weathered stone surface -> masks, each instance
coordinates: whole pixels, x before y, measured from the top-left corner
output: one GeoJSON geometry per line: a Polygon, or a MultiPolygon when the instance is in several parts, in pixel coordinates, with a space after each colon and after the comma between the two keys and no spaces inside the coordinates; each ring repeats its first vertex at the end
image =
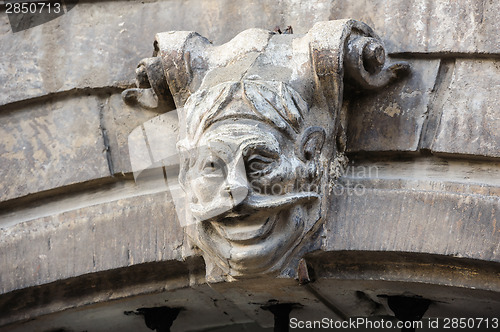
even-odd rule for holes
{"type": "MultiPolygon", "coordinates": [[[[68,310],[3,327],[2,332],[21,332],[34,330],[51,331],[63,328],[70,331],[107,331],[117,329],[128,332],[151,331],[145,325],[143,316],[138,313],[138,309],[156,307],[182,308],[171,327],[171,331],[198,331],[207,329],[221,332],[272,331],[272,327],[265,328],[261,326],[273,326],[273,316],[271,312],[262,308],[271,303],[278,304],[294,303],[290,316],[290,330],[311,330],[298,328],[297,323],[303,324],[307,321],[327,319],[329,324],[340,323],[338,312],[342,312],[348,317],[369,317],[372,322],[390,321],[395,326],[397,321],[387,303],[388,296],[404,294],[416,294],[433,301],[423,320],[423,326],[428,326],[428,320],[446,317],[473,317],[492,318],[497,316],[500,305],[497,293],[480,289],[463,288],[458,282],[454,287],[430,284],[423,282],[414,283],[394,280],[403,277],[397,274],[406,269],[405,276],[423,272],[434,277],[444,267],[451,282],[467,279],[482,279],[485,267],[471,264],[453,265],[453,269],[446,269],[446,265],[460,260],[437,260],[433,257],[427,257],[427,261],[415,262],[415,256],[407,254],[389,255],[382,253],[339,252],[319,255],[310,260],[319,278],[311,284],[299,285],[293,280],[269,278],[213,285],[204,285],[164,292],[132,297],[68,310]],[[389,279],[372,278],[381,274],[389,279]]],[[[498,276],[488,267],[489,278],[495,283],[498,276]]],[[[371,331],[377,330],[357,328],[352,330],[371,331]]]]}
{"type": "MultiPolygon", "coordinates": [[[[55,312],[65,311],[69,309],[88,306],[92,304],[109,301],[117,303],[122,301],[112,301],[146,293],[169,291],[193,285],[204,279],[204,265],[201,256],[185,261],[166,261],[140,264],[121,268],[85,274],[77,277],[61,280],[47,284],[22,289],[7,293],[0,296],[0,326],[14,322],[27,320],[31,317],[40,316],[42,320],[49,324],[58,322],[58,318],[43,316],[55,312]]],[[[91,330],[101,331],[95,328],[103,323],[94,320],[95,326],[91,330]]],[[[119,314],[122,319],[124,314],[123,309],[119,314]]],[[[138,308],[130,308],[126,311],[132,311],[138,308]]],[[[24,331],[33,329],[27,326],[24,331]]],[[[133,327],[129,327],[133,331],[137,331],[133,327]]],[[[77,329],[82,331],[87,329],[77,329]]]]}
{"type": "Polygon", "coordinates": [[[451,83],[447,91],[442,111],[441,119],[432,148],[433,152],[476,155],[492,157],[500,157],[500,99],[500,61],[490,60],[457,60],[451,83]]]}
{"type": "MultiPolygon", "coordinates": [[[[230,299],[226,297],[224,293],[218,292],[209,285],[205,284],[187,288],[153,294],[138,296],[117,301],[110,305],[104,305],[87,306],[85,312],[80,308],[42,318],[36,322],[21,323],[19,327],[12,326],[5,331],[19,331],[40,330],[47,331],[62,327],[74,331],[103,331],[110,330],[131,331],[151,331],[145,324],[144,317],[138,313],[138,308],[158,307],[167,306],[171,308],[182,308],[171,327],[171,331],[190,331],[197,330],[202,331],[235,324],[253,323],[249,317],[230,299]]],[[[256,307],[265,315],[272,319],[272,314],[256,307]]],[[[254,322],[254,329],[242,331],[261,331],[254,322]]],[[[239,329],[232,329],[228,331],[240,331],[239,329]]]]}
{"type": "MultiPolygon", "coordinates": [[[[58,213],[54,211],[51,215],[28,221],[0,230],[0,293],[6,293],[18,289],[44,284],[85,274],[156,261],[182,260],[181,252],[183,241],[183,232],[176,218],[170,195],[166,191],[129,197],[119,197],[121,192],[127,193],[125,189],[107,190],[112,200],[107,200],[104,196],[101,203],[92,202],[87,206],[58,213]]],[[[81,197],[82,201],[89,200],[94,195],[81,197]]],[[[59,207],[63,209],[66,202],[59,202],[59,207]]],[[[163,182],[163,190],[167,189],[163,182]]]]}
{"type": "Polygon", "coordinates": [[[27,106],[21,109],[0,113],[0,176],[2,180],[0,184],[0,201],[3,201],[71,184],[83,182],[93,179],[109,176],[108,166],[104,149],[102,132],[100,126],[99,103],[98,98],[81,96],[74,99],[51,100],[35,105],[27,106]]]}
{"type": "Polygon", "coordinates": [[[347,146],[347,152],[370,151],[417,151],[421,132],[438,71],[439,60],[414,60],[409,62],[411,66],[411,72],[410,76],[379,91],[358,93],[349,105],[348,115],[347,146]]]}
{"type": "Polygon", "coordinates": [[[345,186],[340,186],[334,189],[334,199],[332,203],[332,217],[326,225],[327,231],[327,238],[324,249],[333,251],[344,250],[417,252],[469,258],[488,261],[500,262],[500,232],[497,221],[500,217],[499,182],[495,181],[485,185],[489,178],[498,178],[499,170],[498,166],[478,165],[452,165],[445,161],[441,163],[412,163],[388,166],[373,164],[374,169],[365,164],[359,166],[353,173],[349,173],[341,179],[345,186]],[[402,180],[409,171],[413,176],[408,180],[402,180]],[[478,172],[470,180],[469,175],[478,172]],[[380,165],[380,172],[377,176],[377,169],[380,165]]]}
{"type": "Polygon", "coordinates": [[[271,29],[280,21],[278,11],[266,16],[261,13],[273,11],[265,2],[249,3],[236,3],[226,0],[221,2],[207,1],[157,1],[153,2],[105,1],[91,2],[81,1],[68,13],[44,24],[13,34],[9,26],[7,15],[1,16],[0,51],[3,55],[0,67],[0,81],[3,85],[3,93],[0,99],[0,105],[56,92],[71,90],[77,88],[116,86],[129,86],[133,84],[136,65],[142,57],[152,54],[152,43],[155,33],[173,30],[195,30],[206,35],[215,42],[227,41],[238,32],[248,28],[259,27],[271,29]]]}
{"type": "MultiPolygon", "coordinates": [[[[405,284],[404,288],[409,291],[413,288],[413,294],[418,294],[426,298],[453,297],[457,296],[459,292],[450,292],[449,287],[462,288],[470,297],[474,297],[474,291],[480,290],[489,295],[477,300],[486,302],[494,299],[495,305],[500,306],[500,299],[494,294],[500,292],[500,284],[498,280],[500,273],[498,268],[500,264],[456,257],[421,253],[374,251],[355,251],[347,251],[317,252],[307,256],[306,260],[317,276],[314,286],[329,284],[333,285],[335,281],[345,280],[350,281],[383,280],[388,286],[405,284]],[[442,294],[429,294],[423,284],[428,284],[429,288],[442,294]]],[[[376,302],[377,294],[383,294],[385,292],[373,289],[368,292],[376,302]]],[[[319,286],[326,294],[330,294],[328,285],[325,289],[319,286]]],[[[355,310],[357,315],[362,315],[358,308],[350,308],[355,310]]],[[[484,310],[483,313],[489,312],[495,312],[490,310],[484,310]]],[[[392,294],[391,290],[384,294],[392,294]]],[[[449,304],[454,301],[444,301],[449,304]]],[[[461,309],[466,312],[471,309],[461,309]]],[[[349,303],[343,299],[342,303],[349,303]]]]}
{"type": "MultiPolygon", "coordinates": [[[[415,283],[387,281],[377,275],[378,272],[390,279],[406,264],[397,260],[390,262],[386,262],[383,255],[372,255],[361,252],[353,252],[351,253],[339,253],[323,256],[325,265],[331,262],[330,267],[339,272],[335,276],[325,276],[314,283],[314,287],[321,290],[328,300],[334,300],[342,310],[351,313],[350,317],[372,317],[372,319],[379,315],[387,319],[394,314],[387,303],[387,297],[404,294],[414,294],[433,301],[426,312],[423,321],[423,327],[428,326],[427,319],[458,317],[495,317],[500,307],[497,293],[475,289],[468,289],[460,286],[449,287],[422,282],[415,283]],[[372,258],[369,262],[358,259],[359,255],[372,258]],[[339,261],[339,257],[351,258],[350,262],[339,261]],[[352,301],[352,294],[356,294],[356,301],[352,301]],[[362,275],[365,280],[355,280],[362,275]],[[385,264],[377,264],[377,260],[381,260],[385,264]],[[368,315],[359,312],[363,310],[369,313],[368,315]],[[383,270],[393,272],[384,274],[383,270]],[[349,280],[349,276],[355,276],[354,278],[349,280]],[[343,275],[340,269],[345,269],[343,275]],[[349,264],[354,261],[358,264],[349,264]],[[337,290],[341,288],[341,293],[337,290]]],[[[429,261],[420,265],[407,266],[414,269],[405,271],[409,275],[419,273],[425,269],[432,274],[433,270],[439,270],[440,261],[429,261]]],[[[447,276],[453,280],[459,279],[459,274],[471,274],[476,273],[476,278],[480,279],[482,273],[481,269],[470,269],[454,266],[447,276]]],[[[432,331],[432,329],[418,328],[417,330],[432,331]]],[[[498,274],[493,274],[491,280],[498,278],[498,274]]],[[[367,329],[366,331],[376,331],[376,329],[367,329]]],[[[407,254],[405,258],[412,258],[407,254]]],[[[444,264],[451,264],[445,260],[444,264]]],[[[352,329],[362,331],[362,329],[352,329]]]]}
{"type": "Polygon", "coordinates": [[[43,317],[35,321],[25,322],[3,328],[4,332],[45,331],[54,331],[62,328],[72,331],[97,331],[152,332],[146,325],[144,316],[139,314],[137,308],[162,307],[166,305],[172,308],[182,308],[172,325],[170,331],[214,330],[218,331],[239,332],[251,331],[256,332],[264,332],[269,330],[264,330],[254,323],[232,303],[206,285],[195,288],[188,288],[175,291],[136,297],[110,303],[110,305],[102,305],[86,306],[84,310],[79,308],[43,317]],[[224,329],[225,325],[230,327],[224,329]]]}
{"type": "Polygon", "coordinates": [[[495,222],[500,219],[500,209],[498,197],[460,195],[455,194],[420,192],[414,192],[407,190],[380,190],[367,188],[362,196],[357,196],[353,190],[348,190],[345,195],[339,196],[335,203],[339,217],[336,222],[327,225],[328,232],[325,250],[359,250],[424,252],[500,262],[499,250],[500,235],[495,222]]]}
{"type": "MultiPolygon", "coordinates": [[[[333,218],[328,220],[326,245],[322,248],[334,256],[313,261],[314,270],[322,280],[311,285],[316,293],[312,293],[292,279],[254,280],[246,284],[234,283],[217,285],[212,287],[226,298],[223,307],[235,305],[228,315],[237,321],[246,321],[241,312],[265,327],[272,324],[272,316],[259,308],[265,301],[273,299],[305,305],[290,316],[300,319],[330,317],[337,320],[336,314],[327,310],[314,294],[320,294],[350,315],[391,314],[378,295],[399,294],[405,290],[434,299],[451,299],[429,312],[446,317],[454,312],[467,313],[481,312],[478,308],[488,308],[483,314],[495,314],[495,294],[478,293],[462,287],[447,289],[433,285],[428,289],[412,282],[439,283],[450,286],[464,286],[494,291],[499,288],[494,270],[489,269],[486,276],[482,263],[476,261],[474,268],[448,269],[446,255],[499,262],[498,252],[499,234],[495,222],[499,216],[498,195],[500,166],[493,163],[415,161],[402,162],[358,163],[359,168],[342,179],[353,181],[346,186],[362,185],[366,190],[359,196],[348,190],[333,203],[333,218]],[[384,251],[429,252],[439,255],[414,265],[408,257],[395,258],[384,251]],[[342,250],[377,251],[379,255],[364,262],[359,254],[342,261],[342,250]],[[385,285],[369,285],[364,281],[351,282],[358,277],[389,280],[385,285]],[[474,310],[465,310],[455,303],[475,303],[474,310]],[[486,181],[490,176],[495,180],[480,190],[478,183],[486,181]],[[442,273],[429,264],[438,264],[442,273]],[[359,297],[362,290],[368,298],[359,297]],[[413,175],[413,180],[400,180],[413,175]],[[394,269],[393,262],[401,262],[394,269]]],[[[124,276],[118,279],[120,285],[132,288],[116,289],[109,281],[101,282],[97,277],[100,272],[123,267],[140,266],[147,262],[181,261],[184,242],[179,238],[182,232],[176,219],[169,194],[164,192],[154,194],[155,186],[139,187],[132,198],[134,184],[102,189],[102,193],[91,192],[68,203],[85,202],[89,205],[29,221],[25,218],[18,224],[2,230],[0,234],[0,284],[5,292],[41,284],[30,294],[29,306],[43,300],[39,307],[28,307],[12,294],[5,294],[0,303],[7,308],[20,308],[13,315],[5,315],[3,322],[10,322],[81,305],[107,301],[129,295],[161,290],[161,279],[152,279],[154,284],[128,284],[124,276]],[[102,293],[78,296],[82,290],[73,286],[90,284],[96,285],[102,293]],[[90,272],[89,278],[75,284],[63,280],[90,272]],[[38,294],[58,294],[66,300],[54,302],[38,294]],[[53,285],[66,285],[59,291],[46,283],[61,281],[53,285]]],[[[45,326],[85,327],[96,310],[102,310],[102,316],[91,322],[104,328],[120,321],[124,310],[135,310],[139,307],[165,305],[157,299],[168,300],[168,305],[187,307],[176,325],[193,326],[191,315],[202,315],[214,327],[218,323],[204,316],[205,309],[199,306],[204,300],[188,301],[185,295],[198,292],[189,290],[183,294],[165,293],[143,301],[139,298],[101,305],[97,308],[88,307],[79,313],[81,320],[73,320],[71,312],[39,322],[45,326]]],[[[170,269],[162,270],[166,279],[165,288],[170,289],[188,284],[187,275],[174,282],[169,279],[170,269]]],[[[201,291],[217,301],[224,301],[218,295],[201,291]]],[[[53,203],[54,208],[63,208],[68,202],[53,203]]],[[[130,330],[140,325],[136,320],[130,330]]],[[[22,331],[29,324],[16,327],[22,331]]]]}
{"type": "Polygon", "coordinates": [[[81,1],[68,13],[41,25],[13,34],[6,14],[0,17],[0,52],[4,55],[0,70],[0,80],[3,84],[4,92],[0,98],[0,105],[48,94],[78,88],[116,86],[128,86],[132,84],[136,65],[140,59],[151,52],[151,43],[155,32],[175,30],[196,31],[218,44],[228,41],[236,34],[248,28],[262,28],[271,30],[277,25],[281,26],[292,25],[295,33],[306,33],[316,22],[344,18],[353,18],[366,22],[382,36],[390,53],[441,53],[445,52],[488,53],[497,53],[500,48],[498,36],[498,1],[466,0],[433,3],[424,0],[360,1],[343,1],[322,0],[312,1],[283,0],[272,4],[264,0],[236,3],[230,0],[218,1],[176,1],[139,2],[127,1],[81,1]]]}
{"type": "Polygon", "coordinates": [[[256,322],[261,326],[267,328],[272,328],[274,324],[274,318],[268,310],[263,310],[262,308],[273,304],[282,303],[293,303],[297,304],[290,313],[290,318],[300,321],[311,320],[320,320],[325,317],[331,318],[335,320],[340,318],[330,309],[332,308],[319,301],[310,290],[310,288],[299,285],[297,281],[292,279],[276,278],[274,280],[268,279],[269,281],[265,283],[256,282],[256,280],[242,280],[230,283],[222,283],[212,284],[212,288],[222,294],[238,308],[244,312],[251,320],[256,322]]]}
{"type": "Polygon", "coordinates": [[[395,160],[384,159],[376,160],[352,160],[343,176],[345,185],[352,186],[351,181],[357,180],[364,187],[364,181],[368,181],[367,186],[371,187],[375,185],[380,189],[414,189],[420,191],[437,192],[452,192],[471,195],[500,196],[500,163],[496,162],[437,158],[433,157],[408,157],[395,160]]]}
{"type": "Polygon", "coordinates": [[[500,4],[493,0],[484,1],[478,0],[438,1],[416,0],[393,0],[389,1],[379,0],[374,1],[370,0],[354,1],[342,0],[332,2],[330,19],[349,17],[366,22],[382,35],[389,53],[498,53],[500,46],[500,39],[498,35],[500,12],[500,4]]]}
{"type": "MultiPolygon", "coordinates": [[[[0,78],[4,92],[0,98],[0,201],[13,208],[0,214],[0,325],[80,306],[86,306],[18,326],[18,331],[44,328],[78,330],[146,329],[138,314],[124,317],[123,311],[166,304],[185,307],[173,329],[187,329],[200,319],[206,328],[251,319],[270,326],[273,318],[260,307],[270,299],[306,304],[295,317],[314,318],[334,317],[326,308],[337,303],[349,316],[393,315],[380,295],[416,294],[436,301],[428,312],[429,317],[496,315],[499,311],[500,232],[496,223],[500,216],[500,166],[494,162],[469,162],[422,157],[401,161],[359,161],[366,174],[345,175],[322,210],[326,215],[326,235],[323,251],[316,250],[310,273],[316,273],[316,283],[300,286],[292,279],[265,277],[241,283],[222,283],[211,289],[190,289],[117,301],[128,296],[184,287],[205,281],[201,256],[192,256],[171,199],[164,187],[148,186],[136,190],[129,176],[115,178],[115,183],[84,190],[84,186],[65,186],[130,171],[127,134],[157,114],[123,104],[119,96],[107,93],[132,85],[135,66],[142,57],[150,55],[155,32],[174,30],[194,30],[220,45],[245,29],[292,25],[296,34],[306,33],[317,21],[351,17],[369,23],[385,42],[389,52],[411,60],[412,76],[386,90],[360,96],[349,105],[348,149],[355,159],[359,151],[415,151],[422,147],[442,156],[500,158],[498,95],[500,80],[499,60],[463,60],[467,57],[499,58],[499,18],[498,1],[467,0],[445,1],[409,0],[369,1],[291,0],[239,2],[229,1],[82,1],[69,13],[37,27],[12,35],[5,15],[0,17],[0,78]],[[24,100],[60,92],[56,98],[37,104],[24,100]],[[39,200],[16,198],[56,188],[39,200]],[[83,89],[97,96],[70,96],[73,89],[83,89]],[[448,71],[438,69],[439,58],[445,54],[448,71]],[[369,174],[371,165],[376,167],[376,174],[369,174]]],[[[281,56],[259,58],[260,63],[285,63],[293,52],[281,52],[285,40],[296,36],[285,35],[268,44],[270,53],[278,50],[281,56]]],[[[203,83],[207,86],[226,80],[257,57],[253,54],[203,83]]],[[[289,73],[283,67],[272,70],[260,69],[245,73],[280,80],[289,73]]],[[[214,186],[207,186],[207,198],[214,198],[214,186]]],[[[156,152],[145,149],[145,160],[156,152]]],[[[314,244],[323,239],[318,231],[314,244]]]]}
{"type": "Polygon", "coordinates": [[[120,94],[113,94],[107,99],[106,104],[103,109],[103,126],[106,130],[109,141],[109,150],[113,165],[113,174],[128,173],[132,171],[129,151],[128,138],[132,131],[154,117],[158,116],[158,113],[139,107],[132,107],[124,103],[120,94]]]}

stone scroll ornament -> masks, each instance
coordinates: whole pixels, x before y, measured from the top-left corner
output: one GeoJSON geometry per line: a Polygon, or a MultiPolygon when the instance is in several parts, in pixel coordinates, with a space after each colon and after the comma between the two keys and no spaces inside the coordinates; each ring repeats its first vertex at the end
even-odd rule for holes
{"type": "Polygon", "coordinates": [[[123,97],[126,102],[140,104],[143,108],[178,109],[180,133],[177,144],[180,157],[179,182],[184,194],[186,212],[184,222],[187,235],[194,245],[201,250],[207,265],[207,275],[216,270],[231,278],[268,274],[295,276],[298,260],[306,253],[321,248],[322,225],[331,204],[332,188],[345,162],[345,128],[347,117],[343,109],[344,85],[360,90],[381,88],[408,72],[410,67],[404,63],[387,64],[381,39],[365,24],[352,19],[316,23],[306,35],[281,34],[259,29],[250,29],[242,32],[225,44],[217,46],[195,32],[175,31],[156,34],[154,57],[141,60],[137,70],[137,88],[124,91],[123,97]]]}

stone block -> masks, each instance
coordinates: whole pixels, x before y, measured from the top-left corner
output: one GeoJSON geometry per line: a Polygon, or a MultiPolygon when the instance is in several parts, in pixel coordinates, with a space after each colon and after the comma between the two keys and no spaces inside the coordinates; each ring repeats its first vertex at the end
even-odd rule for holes
{"type": "MultiPolygon", "coordinates": [[[[227,332],[227,325],[234,328],[234,324],[251,324],[250,319],[231,302],[218,293],[207,284],[194,287],[189,287],[168,292],[163,292],[131,297],[118,301],[113,301],[107,304],[87,305],[84,310],[77,308],[68,310],[48,316],[36,321],[22,322],[16,326],[9,326],[9,332],[34,330],[47,331],[60,330],[63,325],[65,330],[78,331],[101,331],[110,330],[145,332],[152,331],[146,326],[144,315],[139,313],[139,308],[147,308],[154,304],[159,307],[182,308],[173,322],[171,331],[191,331],[194,327],[198,330],[210,330],[224,328],[227,332]]],[[[247,329],[232,329],[229,331],[257,331],[262,331],[255,323],[247,329]]],[[[15,312],[6,318],[6,321],[19,312],[15,312]]]]}
{"type": "Polygon", "coordinates": [[[79,2],[71,11],[51,21],[14,34],[10,28],[7,15],[0,16],[0,49],[4,60],[0,66],[0,80],[4,86],[4,92],[0,98],[1,105],[58,92],[80,89],[112,86],[125,87],[133,84],[135,76],[134,71],[138,62],[152,53],[152,43],[156,32],[175,30],[197,31],[216,44],[227,42],[238,33],[249,28],[273,29],[277,25],[284,27],[291,24],[295,33],[306,33],[316,22],[345,18],[354,18],[365,22],[381,35],[389,53],[498,53],[500,40],[497,35],[499,16],[498,3],[494,1],[466,0],[433,3],[424,0],[360,1],[345,1],[318,0],[313,2],[281,1],[279,5],[271,5],[266,1],[257,1],[238,3],[229,0],[219,1],[158,1],[152,2],[106,1],[79,2]]]}
{"type": "Polygon", "coordinates": [[[109,176],[108,166],[104,149],[102,132],[100,126],[99,100],[94,97],[82,97],[75,99],[51,100],[0,114],[0,176],[2,180],[0,184],[0,202],[64,186],[109,176]]]}
{"type": "Polygon", "coordinates": [[[120,94],[112,94],[109,98],[103,111],[103,126],[106,130],[109,141],[110,154],[113,165],[113,174],[128,173],[132,171],[129,150],[128,139],[132,131],[154,117],[158,116],[158,113],[139,107],[132,107],[124,102],[120,94]]]}
{"type": "Polygon", "coordinates": [[[500,38],[496,32],[499,28],[500,10],[500,3],[496,1],[469,0],[447,1],[405,0],[393,0],[389,1],[379,0],[373,1],[369,0],[355,1],[342,0],[331,2],[335,4],[330,7],[330,19],[351,18],[363,21],[372,27],[383,38],[389,53],[435,53],[439,54],[448,53],[492,53],[497,54],[500,49],[500,38]]]}
{"type": "Polygon", "coordinates": [[[457,60],[450,85],[445,93],[441,118],[432,147],[432,152],[455,154],[475,155],[491,157],[500,157],[500,110],[499,106],[500,100],[500,61],[492,60],[457,60]]]}
{"type": "Polygon", "coordinates": [[[23,222],[0,230],[0,293],[7,293],[15,290],[48,283],[90,273],[135,265],[148,262],[156,262],[174,260],[181,260],[181,250],[184,236],[181,227],[177,220],[170,195],[165,191],[137,196],[126,197],[127,190],[121,189],[122,197],[116,191],[107,190],[111,200],[106,201],[105,196],[100,203],[91,201],[92,196],[81,195],[81,200],[90,202],[88,206],[65,210],[65,202],[59,202],[55,207],[61,209],[60,214],[55,211],[50,215],[23,222]]]}
{"type": "Polygon", "coordinates": [[[348,107],[347,152],[372,151],[417,151],[421,132],[425,119],[439,67],[439,60],[414,60],[409,62],[411,67],[411,72],[410,76],[379,91],[358,94],[354,95],[348,107]]]}
{"type": "Polygon", "coordinates": [[[157,32],[176,30],[194,30],[209,37],[216,43],[225,42],[244,29],[254,27],[261,27],[272,29],[278,22],[279,13],[263,2],[237,4],[228,0],[219,2],[205,1],[162,1],[148,2],[110,1],[80,2],[69,12],[47,23],[13,34],[6,14],[0,17],[0,53],[4,55],[0,68],[0,81],[3,85],[3,93],[0,99],[0,105],[37,97],[52,93],[78,89],[108,87],[128,87],[134,83],[136,66],[142,58],[152,54],[154,37],[157,32]],[[265,11],[270,15],[261,15],[265,11]]]}
{"type": "Polygon", "coordinates": [[[498,173],[498,169],[494,170],[476,166],[468,168],[469,172],[477,170],[483,173],[474,180],[469,182],[464,169],[442,165],[411,164],[407,170],[422,168],[419,172],[414,172],[420,177],[412,179],[404,179],[405,169],[391,167],[382,171],[379,177],[349,175],[341,180],[344,185],[334,189],[334,198],[332,204],[332,216],[326,223],[326,241],[324,247],[324,251],[340,251],[344,250],[405,252],[437,254],[495,262],[500,262],[499,248],[500,238],[497,221],[500,217],[499,193],[498,186],[476,185],[485,175],[498,173]],[[439,172],[449,181],[427,180],[437,177],[439,172]]]}

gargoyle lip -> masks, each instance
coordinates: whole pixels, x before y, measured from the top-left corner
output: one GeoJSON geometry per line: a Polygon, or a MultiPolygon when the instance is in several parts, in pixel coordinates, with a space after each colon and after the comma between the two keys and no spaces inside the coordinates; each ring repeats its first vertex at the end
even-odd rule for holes
{"type": "MultiPolygon", "coordinates": [[[[192,212],[200,217],[199,220],[205,222],[218,222],[222,220],[236,222],[249,216],[263,211],[276,210],[280,210],[290,206],[317,200],[321,196],[314,192],[302,192],[283,195],[277,195],[273,196],[265,195],[253,195],[251,194],[239,204],[232,208],[229,208],[217,214],[213,213],[216,209],[214,208],[209,210],[213,215],[207,218],[202,218],[203,214],[197,209],[192,212]]],[[[191,209],[195,209],[192,204],[191,209]]]]}
{"type": "Polygon", "coordinates": [[[221,220],[212,222],[212,224],[215,228],[223,237],[231,242],[242,244],[250,244],[265,239],[274,227],[275,222],[277,219],[277,215],[264,217],[259,218],[253,218],[250,216],[235,221],[234,218],[225,218],[221,220]]]}
{"type": "Polygon", "coordinates": [[[259,195],[250,195],[237,207],[244,211],[248,209],[259,210],[268,210],[281,209],[292,205],[299,204],[318,199],[320,195],[314,192],[299,192],[301,193],[296,193],[284,195],[267,196],[259,195]]]}
{"type": "Polygon", "coordinates": [[[319,198],[319,194],[307,192],[308,193],[299,193],[280,196],[264,196],[260,197],[252,196],[249,197],[234,209],[209,220],[214,227],[223,237],[232,242],[243,244],[250,244],[265,239],[270,233],[274,227],[280,211],[290,206],[302,203],[319,198]]]}

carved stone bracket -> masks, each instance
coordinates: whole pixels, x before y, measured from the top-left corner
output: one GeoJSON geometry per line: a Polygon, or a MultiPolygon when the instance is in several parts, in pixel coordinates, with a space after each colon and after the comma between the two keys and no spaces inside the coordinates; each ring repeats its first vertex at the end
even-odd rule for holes
{"type": "Polygon", "coordinates": [[[306,35],[281,34],[259,29],[250,29],[242,32],[224,45],[215,46],[197,33],[180,31],[160,33],[156,36],[154,57],[141,60],[137,70],[137,88],[124,91],[123,96],[125,101],[161,111],[177,108],[180,121],[180,135],[177,144],[181,157],[179,181],[185,194],[187,235],[202,251],[208,266],[216,267],[232,277],[277,274],[294,275],[298,260],[306,252],[319,248],[323,211],[330,208],[331,188],[339,174],[335,169],[345,162],[342,139],[345,117],[342,113],[344,82],[362,89],[380,89],[410,70],[406,63],[387,64],[381,39],[366,24],[353,20],[318,22],[306,35]]]}

